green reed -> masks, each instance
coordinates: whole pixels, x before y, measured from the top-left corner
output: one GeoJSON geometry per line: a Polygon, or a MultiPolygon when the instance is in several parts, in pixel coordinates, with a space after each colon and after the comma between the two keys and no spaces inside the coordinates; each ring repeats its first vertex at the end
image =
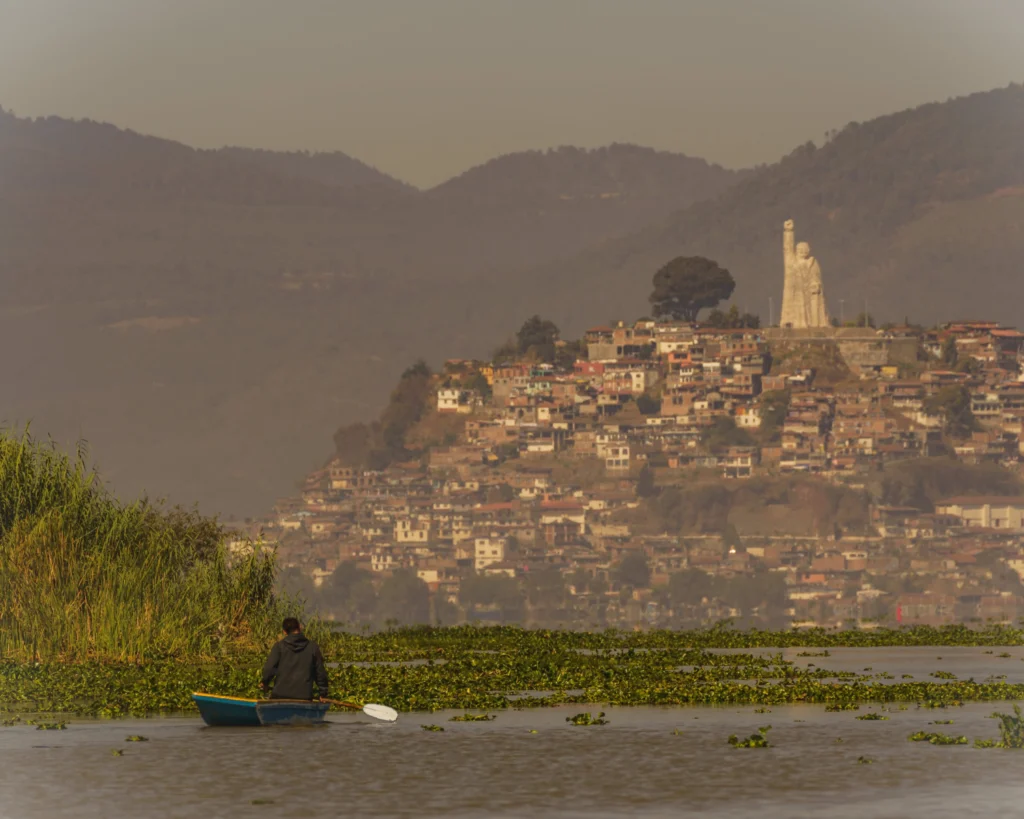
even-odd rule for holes
{"type": "Polygon", "coordinates": [[[113,498],[87,464],[83,450],[73,458],[25,433],[18,435],[0,431],[0,657],[10,660],[138,660],[160,656],[215,656],[234,646],[262,646],[274,635],[283,608],[273,593],[274,555],[257,547],[251,553],[232,560],[226,550],[224,529],[214,520],[180,508],[166,510],[145,500],[125,505],[113,498]]]}

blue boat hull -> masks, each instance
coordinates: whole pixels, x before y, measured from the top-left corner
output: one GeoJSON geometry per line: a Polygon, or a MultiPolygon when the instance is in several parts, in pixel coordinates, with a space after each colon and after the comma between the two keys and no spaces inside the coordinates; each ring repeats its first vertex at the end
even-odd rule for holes
{"type": "Polygon", "coordinates": [[[330,704],[297,700],[261,700],[230,697],[197,692],[192,695],[203,719],[210,726],[256,727],[270,725],[309,725],[323,723],[330,704]]]}

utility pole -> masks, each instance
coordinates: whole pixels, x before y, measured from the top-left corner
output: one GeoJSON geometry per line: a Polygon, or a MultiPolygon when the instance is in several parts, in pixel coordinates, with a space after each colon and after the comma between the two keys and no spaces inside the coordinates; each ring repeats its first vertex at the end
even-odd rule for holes
{"type": "Polygon", "coordinates": [[[769,296],[769,319],[768,326],[771,327],[773,326],[773,298],[769,296]]]}

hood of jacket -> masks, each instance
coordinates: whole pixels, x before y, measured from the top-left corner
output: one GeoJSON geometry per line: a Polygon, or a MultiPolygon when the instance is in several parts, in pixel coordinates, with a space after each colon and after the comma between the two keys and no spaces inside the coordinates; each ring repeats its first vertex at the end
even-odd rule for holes
{"type": "Polygon", "coordinates": [[[287,635],[283,640],[283,644],[296,653],[303,651],[309,643],[309,641],[301,631],[287,635]]]}

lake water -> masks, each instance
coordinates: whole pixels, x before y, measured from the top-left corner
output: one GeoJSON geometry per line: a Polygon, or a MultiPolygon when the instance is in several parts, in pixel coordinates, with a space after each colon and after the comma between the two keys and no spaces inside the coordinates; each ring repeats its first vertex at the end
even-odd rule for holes
{"type": "MultiPolygon", "coordinates": [[[[712,817],[947,817],[1024,815],[1024,751],[910,743],[906,736],[921,729],[982,739],[998,737],[998,722],[987,718],[994,710],[1009,711],[1007,703],[971,703],[961,708],[890,710],[887,721],[859,721],[855,717],[881,707],[863,705],[860,711],[829,713],[820,705],[779,706],[759,715],[753,707],[605,708],[608,726],[574,727],[564,721],[581,706],[502,711],[492,723],[448,723],[454,712],[402,714],[396,724],[375,723],[362,715],[331,714],[331,725],[316,728],[211,729],[187,717],[103,721],[73,720],[64,731],[37,731],[33,726],[0,727],[0,816],[6,819],[216,817],[444,816],[449,817],[674,817],[681,814],[712,817]],[[746,735],[771,723],[767,749],[737,749],[727,744],[728,734],[746,735]],[[444,733],[422,731],[421,724],[442,725],[444,733]],[[126,743],[130,734],[143,734],[149,742],[126,743]],[[874,764],[857,764],[861,756],[873,758],[874,764]],[[950,718],[954,725],[929,725],[950,718]]],[[[1012,658],[998,658],[979,649],[833,649],[829,658],[799,658],[828,668],[913,673],[918,680],[939,669],[978,679],[1006,673],[1008,681],[1024,680],[1024,651],[1009,648],[1012,658]]]]}

